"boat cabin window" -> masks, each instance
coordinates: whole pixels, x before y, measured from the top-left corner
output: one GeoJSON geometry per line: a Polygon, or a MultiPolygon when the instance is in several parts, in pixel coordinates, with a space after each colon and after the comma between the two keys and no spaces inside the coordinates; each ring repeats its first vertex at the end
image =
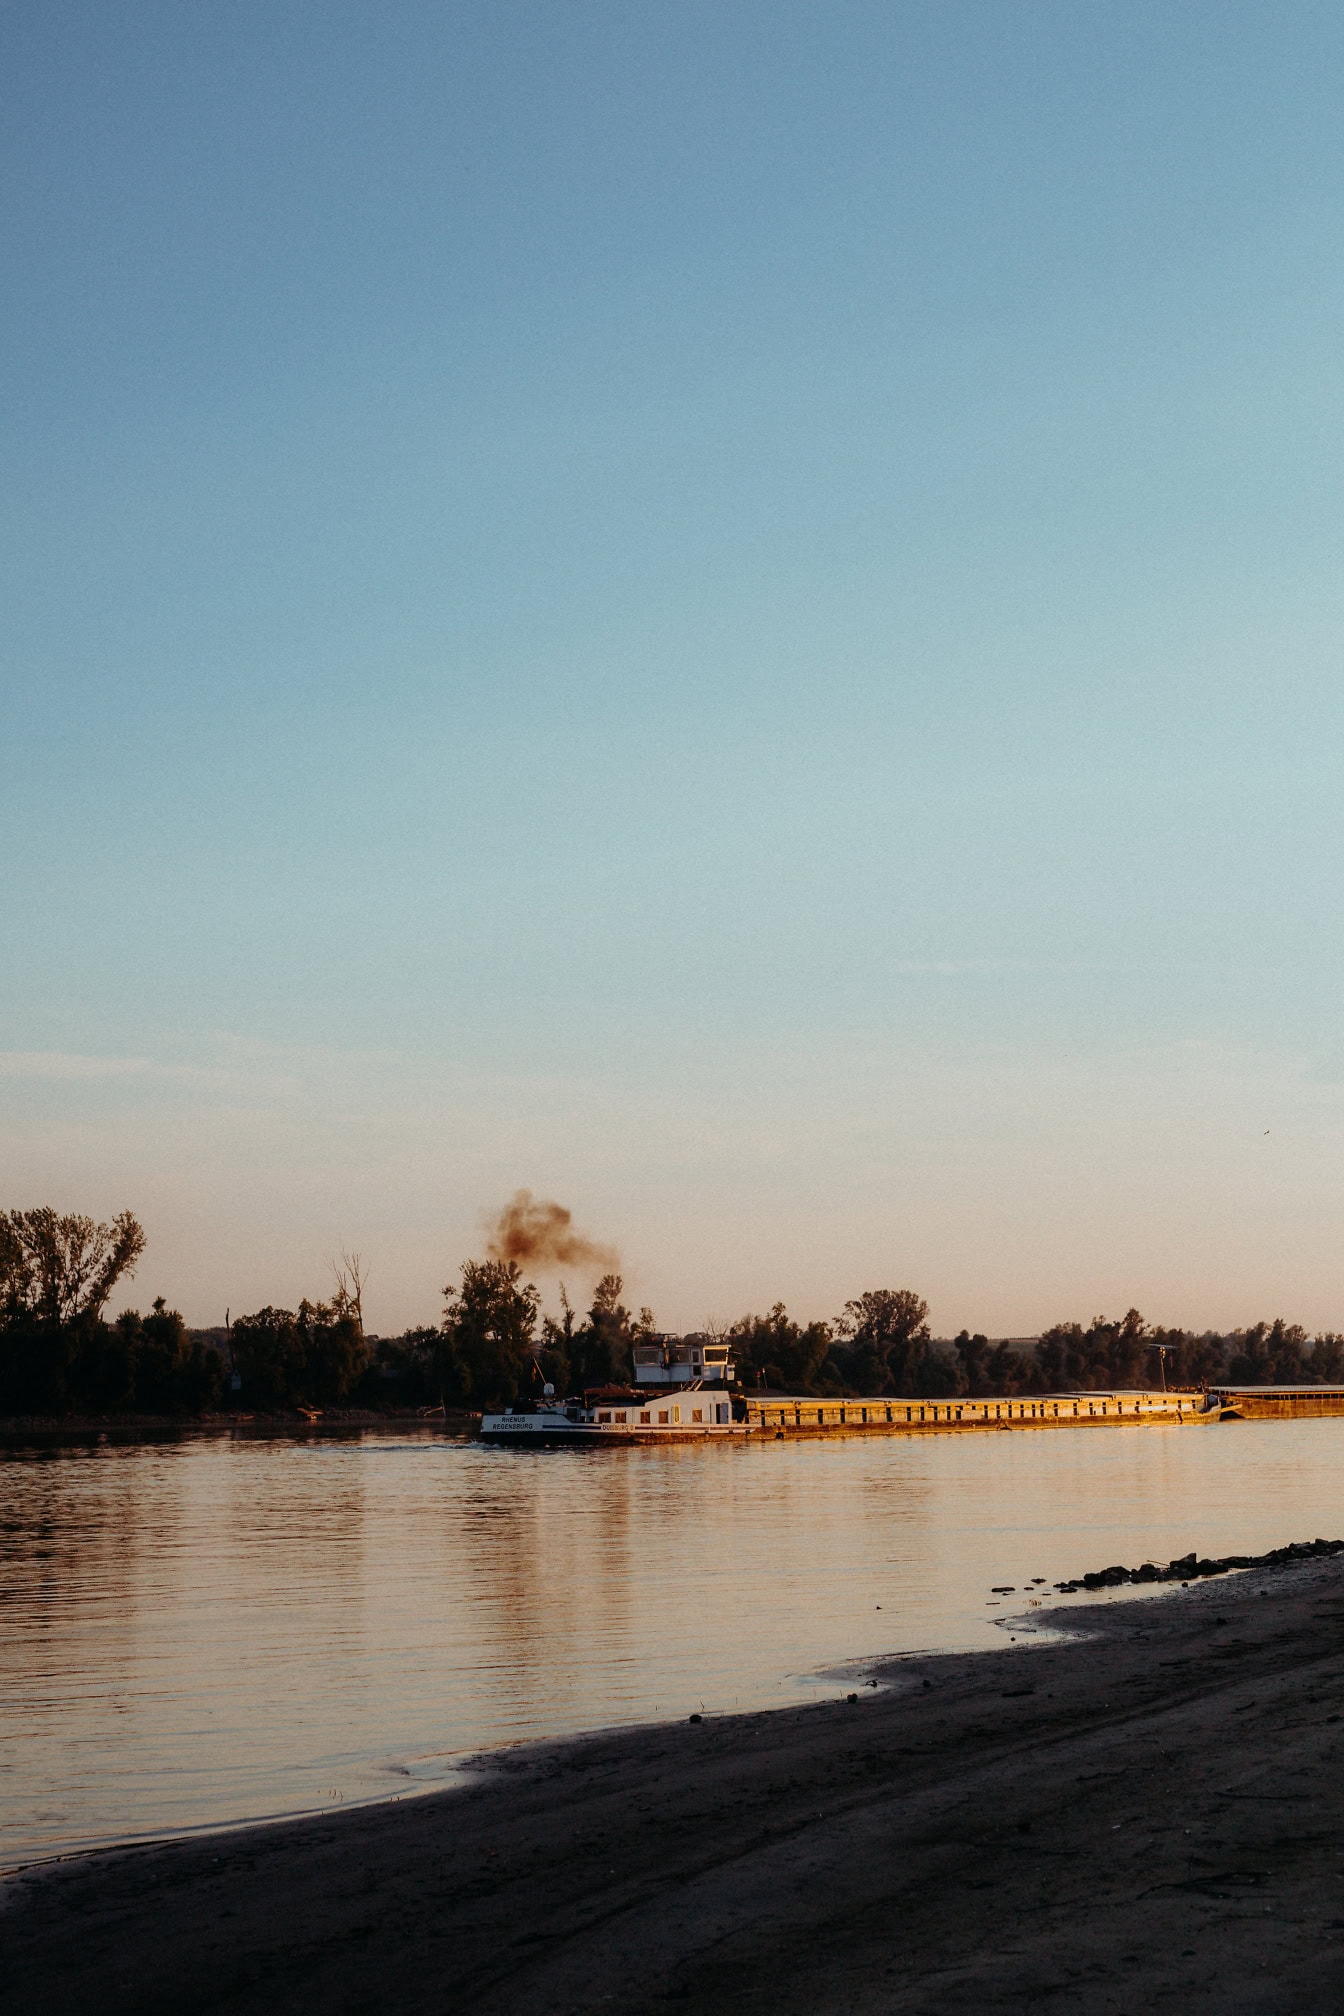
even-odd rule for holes
{"type": "Polygon", "coordinates": [[[640,1412],[640,1420],[641,1424],[648,1425],[651,1421],[651,1416],[648,1410],[640,1412]]]}
{"type": "Polygon", "coordinates": [[[701,1409],[694,1409],[692,1413],[692,1421],[696,1423],[702,1422],[703,1418],[703,1413],[701,1409]]]}
{"type": "Polygon", "coordinates": [[[658,1417],[659,1425],[666,1425],[669,1420],[668,1410],[659,1410],[658,1417]]]}

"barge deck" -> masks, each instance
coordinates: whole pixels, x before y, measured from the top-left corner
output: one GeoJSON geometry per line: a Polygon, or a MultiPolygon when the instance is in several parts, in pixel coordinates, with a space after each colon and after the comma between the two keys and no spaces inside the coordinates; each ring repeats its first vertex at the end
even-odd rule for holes
{"type": "Polygon", "coordinates": [[[1220,1418],[1206,1411],[1202,1392],[1122,1391],[1116,1390],[1003,1399],[865,1399],[823,1400],[774,1396],[747,1398],[747,1422],[754,1431],[780,1437],[876,1433],[979,1432],[1130,1425],[1145,1422],[1192,1424],[1220,1418]]]}

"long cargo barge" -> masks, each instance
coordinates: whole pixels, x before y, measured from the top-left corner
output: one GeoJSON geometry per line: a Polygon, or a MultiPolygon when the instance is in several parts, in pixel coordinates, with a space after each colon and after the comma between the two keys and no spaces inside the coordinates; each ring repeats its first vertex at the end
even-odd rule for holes
{"type": "Polygon", "coordinates": [[[778,1437],[875,1433],[914,1433],[955,1430],[989,1431],[1120,1425],[1148,1422],[1195,1423],[1218,1418],[1207,1411],[1201,1391],[1113,1390],[1007,1399],[851,1399],[822,1401],[810,1398],[748,1397],[746,1408],[748,1426],[778,1437]]]}
{"type": "Polygon", "coordinates": [[[999,1398],[816,1397],[744,1392],[737,1386],[728,1343],[703,1336],[643,1341],[634,1348],[634,1386],[589,1389],[583,1396],[560,1400],[548,1386],[539,1399],[483,1415],[479,1434],[486,1441],[516,1446],[607,1445],[677,1441],[814,1438],[841,1435],[911,1435],[1169,1424],[1184,1427],[1228,1421],[1344,1415],[1344,1386],[1270,1386],[1224,1385],[1202,1390],[1117,1389],[999,1398]]]}
{"type": "Polygon", "coordinates": [[[1136,1425],[1143,1423],[1196,1424],[1219,1420],[1221,1411],[1208,1408],[1201,1392],[1109,1391],[981,1400],[862,1398],[836,1399],[731,1393],[723,1386],[694,1381],[671,1390],[632,1389],[562,1401],[552,1397],[482,1417],[481,1439],[522,1446],[632,1443],[720,1439],[779,1439],[891,1434],[910,1435],[1136,1425]]]}

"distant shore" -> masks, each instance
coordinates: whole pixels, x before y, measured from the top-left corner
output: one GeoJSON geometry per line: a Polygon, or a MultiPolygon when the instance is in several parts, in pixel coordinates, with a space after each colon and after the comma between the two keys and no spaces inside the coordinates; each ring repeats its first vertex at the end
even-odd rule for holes
{"type": "Polygon", "coordinates": [[[528,1746],[486,1762],[468,1788],[314,1819],[84,1858],[21,1873],[0,1888],[6,2012],[287,2011],[489,2011],[495,2016],[592,2011],[817,2012],[1094,2010],[1334,2011],[1344,2000],[1344,1558],[1294,1561],[1172,1591],[1049,1614],[1088,1636],[969,1655],[907,1658],[870,1672],[886,1684],[825,1704],[528,1746]]]}
{"type": "Polygon", "coordinates": [[[388,1428],[437,1428],[464,1434],[474,1429],[480,1418],[479,1412],[452,1408],[425,1413],[413,1409],[387,1410],[332,1408],[306,1413],[300,1410],[259,1410],[253,1413],[205,1412],[198,1414],[107,1414],[0,1416],[0,1440],[19,1440],[29,1436],[56,1437],[63,1436],[162,1434],[178,1431],[249,1429],[282,1431],[315,1429],[388,1428]]]}

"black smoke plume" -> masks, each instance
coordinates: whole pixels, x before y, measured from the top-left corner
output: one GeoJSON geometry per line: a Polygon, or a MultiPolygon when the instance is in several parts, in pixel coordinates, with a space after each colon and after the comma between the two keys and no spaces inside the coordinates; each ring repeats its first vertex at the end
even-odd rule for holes
{"type": "Polygon", "coordinates": [[[488,1225],[488,1257],[541,1273],[567,1268],[608,1272],[619,1268],[619,1257],[614,1248],[597,1243],[574,1229],[570,1210],[554,1201],[535,1199],[529,1190],[521,1188],[488,1225]]]}

